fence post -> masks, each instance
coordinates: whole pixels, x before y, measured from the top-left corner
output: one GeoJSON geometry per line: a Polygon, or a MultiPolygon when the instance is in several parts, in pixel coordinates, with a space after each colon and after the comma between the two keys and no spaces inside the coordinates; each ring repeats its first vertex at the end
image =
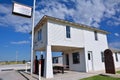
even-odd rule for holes
{"type": "Polygon", "coordinates": [[[26,62],[26,71],[27,73],[28,66],[26,62]]]}

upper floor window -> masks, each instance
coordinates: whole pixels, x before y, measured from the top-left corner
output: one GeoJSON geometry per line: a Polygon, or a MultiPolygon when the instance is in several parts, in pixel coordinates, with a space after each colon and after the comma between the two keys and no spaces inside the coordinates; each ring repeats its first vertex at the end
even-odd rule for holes
{"type": "Polygon", "coordinates": [[[38,32],[38,41],[42,40],[42,30],[41,28],[38,32]]]}
{"type": "Polygon", "coordinates": [[[66,26],[66,38],[71,38],[71,33],[70,35],[71,30],[70,32],[70,26],[66,26]]]}
{"type": "Polygon", "coordinates": [[[118,58],[117,51],[115,54],[116,62],[118,62],[118,58]]]}
{"type": "Polygon", "coordinates": [[[98,36],[97,31],[94,31],[95,40],[97,41],[98,40],[98,36]]]}
{"type": "Polygon", "coordinates": [[[79,52],[74,52],[76,53],[72,53],[73,60],[73,64],[77,64],[80,63],[80,57],[79,52]]]}

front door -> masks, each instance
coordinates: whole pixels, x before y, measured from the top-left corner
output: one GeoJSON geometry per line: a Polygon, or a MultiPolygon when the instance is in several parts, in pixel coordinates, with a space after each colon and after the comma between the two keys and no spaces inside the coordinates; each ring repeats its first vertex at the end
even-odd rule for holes
{"type": "Polygon", "coordinates": [[[89,51],[88,54],[88,69],[89,73],[91,71],[93,71],[93,58],[92,51],[89,51]]]}

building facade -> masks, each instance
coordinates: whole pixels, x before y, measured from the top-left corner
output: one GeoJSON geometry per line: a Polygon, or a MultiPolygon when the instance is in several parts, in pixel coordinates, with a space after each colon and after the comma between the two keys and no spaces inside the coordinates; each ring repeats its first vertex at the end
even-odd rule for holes
{"type": "Polygon", "coordinates": [[[115,66],[115,68],[120,68],[120,50],[118,49],[112,49],[114,48],[111,49],[113,53],[113,57],[115,66]]]}
{"type": "Polygon", "coordinates": [[[107,34],[108,32],[95,28],[90,27],[88,26],[75,23],[66,21],[64,20],[48,16],[44,16],[36,26],[35,28],[34,43],[34,52],[37,51],[44,51],[46,52],[45,57],[45,65],[44,76],[47,78],[52,78],[53,76],[52,59],[52,51],[58,52],[62,52],[63,54],[63,64],[66,65],[69,70],[79,71],[86,72],[96,71],[103,70],[104,68],[103,53],[105,49],[108,49],[107,36],[107,34]]]}

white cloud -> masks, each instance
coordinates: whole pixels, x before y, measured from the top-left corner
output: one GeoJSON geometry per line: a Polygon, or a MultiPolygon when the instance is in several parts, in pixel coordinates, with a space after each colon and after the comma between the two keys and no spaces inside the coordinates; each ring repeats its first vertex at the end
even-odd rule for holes
{"type": "Polygon", "coordinates": [[[19,25],[18,27],[15,27],[16,32],[23,32],[24,33],[32,31],[31,30],[31,25],[29,24],[21,24],[23,25],[19,25]]]}
{"type": "Polygon", "coordinates": [[[1,5],[0,10],[0,15],[1,13],[0,18],[0,25],[6,27],[11,27],[12,26],[15,30],[17,32],[21,32],[26,33],[30,32],[31,28],[31,19],[30,18],[26,18],[18,16],[12,14],[12,5],[0,4],[1,5]]]}
{"type": "MultiPolygon", "coordinates": [[[[110,18],[114,16],[116,13],[116,11],[120,11],[120,10],[118,10],[119,8],[114,7],[117,6],[120,2],[119,0],[104,0],[106,1],[100,0],[80,0],[82,1],[78,0],[62,0],[67,3],[65,4],[60,2],[60,0],[49,0],[45,1],[43,0],[36,6],[39,7],[43,6],[45,7],[40,10],[36,12],[40,14],[40,17],[38,18],[41,18],[41,16],[46,15],[44,14],[56,17],[63,19],[65,19],[65,16],[68,15],[72,17],[75,22],[84,24],[96,27],[97,27],[101,26],[99,24],[104,17],[110,18]],[[66,5],[66,4],[70,4],[69,2],[75,3],[71,6],[74,6],[70,8],[67,6],[66,5]]],[[[118,18],[116,18],[116,20],[120,19],[118,18]]],[[[120,25],[117,23],[116,24],[116,25],[120,25]]],[[[113,24],[114,26],[115,24],[115,23],[113,24]]],[[[116,22],[118,21],[116,21],[114,21],[116,22]]]]}
{"type": "Polygon", "coordinates": [[[14,41],[10,43],[12,44],[28,44],[30,42],[28,41],[20,41],[14,42],[14,41]]]}
{"type": "MultiPolygon", "coordinates": [[[[119,26],[120,24],[120,15],[119,17],[113,16],[117,13],[120,13],[120,9],[119,4],[120,4],[120,0],[42,0],[36,3],[36,5],[37,11],[36,9],[35,16],[35,24],[37,24],[40,19],[45,15],[53,16],[59,18],[64,19],[67,17],[65,16],[70,16],[74,21],[75,22],[84,24],[96,27],[100,27],[100,25],[99,23],[105,18],[111,18],[115,21],[111,21],[107,22],[110,23],[114,26],[119,26]]],[[[31,19],[27,18],[20,17],[12,15],[12,5],[4,4],[0,4],[1,5],[0,10],[0,14],[5,14],[1,16],[0,17],[0,25],[5,26],[13,26],[16,32],[20,32],[27,33],[31,31],[31,23],[32,23],[31,19]]]]}
{"type": "Polygon", "coordinates": [[[39,4],[38,2],[37,8],[42,7],[40,6],[45,6],[40,10],[36,11],[36,18],[35,16],[37,23],[39,21],[42,16],[46,15],[53,16],[59,18],[64,19],[66,15],[72,15],[74,11],[74,9],[68,9],[65,5],[65,4],[60,3],[56,0],[50,1],[52,0],[48,0],[46,1],[42,0],[39,4]]]}
{"type": "Polygon", "coordinates": [[[119,37],[119,34],[118,33],[114,33],[115,36],[119,37]]]}
{"type": "Polygon", "coordinates": [[[113,43],[109,43],[109,47],[112,48],[116,48],[120,49],[120,42],[111,42],[113,43]]]}
{"type": "Polygon", "coordinates": [[[112,26],[120,26],[120,18],[117,18],[113,16],[113,17],[110,18],[114,20],[110,21],[112,20],[107,21],[107,25],[112,26]]]}

